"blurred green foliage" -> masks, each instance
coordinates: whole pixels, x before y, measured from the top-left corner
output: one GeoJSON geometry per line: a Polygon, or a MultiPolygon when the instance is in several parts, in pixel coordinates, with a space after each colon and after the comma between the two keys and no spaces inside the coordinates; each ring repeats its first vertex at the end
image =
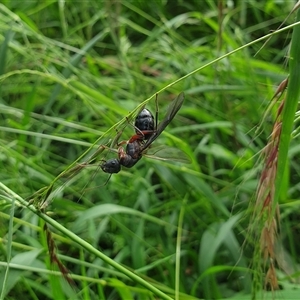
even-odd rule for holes
{"type": "MultiPolygon", "coordinates": [[[[249,294],[252,282],[249,268],[253,253],[252,247],[243,248],[248,225],[247,208],[255,193],[260,168],[259,155],[269,137],[277,107],[263,120],[264,113],[277,86],[287,76],[286,59],[291,31],[285,31],[275,36],[260,50],[263,42],[254,44],[194,73],[190,73],[219,57],[276,29],[292,9],[293,3],[282,1],[185,1],[181,0],[129,1],[70,1],[3,1],[0,5],[0,167],[0,183],[28,201],[36,191],[53,183],[53,192],[47,212],[57,222],[121,265],[125,266],[170,297],[178,299],[219,299],[249,294]],[[178,148],[191,158],[190,165],[144,158],[132,169],[124,169],[104,185],[108,177],[98,168],[102,161],[116,156],[116,152],[102,151],[92,165],[80,168],[80,172],[59,177],[62,172],[82,165],[104,144],[108,145],[121,131],[121,140],[126,140],[135,132],[130,124],[143,105],[155,112],[155,94],[158,90],[159,120],[163,117],[170,102],[183,90],[186,96],[183,107],[155,144],[178,148]],[[260,132],[255,131],[260,123],[260,132]],[[173,83],[185,75],[183,80],[173,83]]],[[[14,264],[5,278],[5,267],[0,269],[0,285],[5,290],[4,299],[15,299],[21,295],[36,299],[74,299],[74,292],[77,299],[157,299],[151,292],[114,269],[94,254],[79,247],[75,241],[52,229],[60,258],[70,271],[77,285],[75,292],[45,268],[51,269],[41,219],[29,210],[17,205],[10,211],[14,198],[2,188],[0,192],[1,267],[11,257],[14,264]],[[9,218],[15,217],[13,224],[9,225],[9,218]]],[[[299,175],[298,145],[291,144],[291,174],[282,201],[286,203],[282,208],[282,243],[289,259],[288,268],[297,263],[298,213],[299,175]]],[[[288,291],[295,287],[282,273],[280,285],[288,291]]]]}

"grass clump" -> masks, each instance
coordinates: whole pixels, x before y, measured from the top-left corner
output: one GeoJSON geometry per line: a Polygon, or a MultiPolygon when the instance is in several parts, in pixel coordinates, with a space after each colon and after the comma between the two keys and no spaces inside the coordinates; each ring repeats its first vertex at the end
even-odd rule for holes
{"type": "Polygon", "coordinates": [[[265,37],[281,23],[293,7],[276,5],[273,1],[242,2],[238,4],[208,1],[171,2],[93,1],[69,2],[8,1],[0,5],[1,42],[0,55],[0,103],[1,121],[0,146],[1,264],[0,282],[3,299],[25,295],[34,299],[209,299],[250,297],[259,294],[264,286],[260,247],[254,247],[264,226],[260,223],[253,229],[256,235],[250,235],[249,220],[273,220],[275,209],[280,208],[282,230],[278,245],[283,247],[290,263],[283,267],[278,262],[269,265],[284,298],[298,285],[288,278],[297,276],[291,265],[297,264],[297,231],[293,229],[297,214],[299,184],[296,179],[298,174],[297,145],[288,139],[280,145],[280,135],[271,135],[275,120],[281,124],[285,137],[290,137],[298,96],[291,91],[287,97],[296,95],[289,116],[289,126],[284,124],[286,110],[278,114],[279,104],[269,108],[269,101],[274,95],[275,86],[294,73],[283,68],[290,31],[286,29],[273,33],[272,39],[258,52],[264,40],[257,42],[256,38],[265,37]],[[186,96],[185,103],[171,123],[154,144],[176,148],[190,157],[191,164],[161,161],[143,157],[135,167],[113,175],[106,186],[107,175],[98,168],[102,161],[116,157],[116,153],[102,149],[101,145],[116,147],[116,138],[120,133],[120,140],[128,140],[135,132],[129,125],[143,106],[155,112],[155,95],[158,91],[159,121],[163,118],[169,104],[182,90],[186,96]],[[272,172],[272,186],[259,193],[256,189],[264,184],[259,177],[273,160],[268,156],[264,162],[259,154],[270,142],[277,151],[279,144],[278,164],[272,172]],[[263,203],[268,192],[276,198],[268,204],[269,219],[253,215],[251,200],[259,194],[263,203]],[[55,264],[51,264],[49,257],[62,263],[69,273],[65,278],[76,283],[70,287],[55,264]],[[286,156],[280,158],[280,152],[287,154],[287,150],[291,151],[290,165],[286,165],[286,156]],[[280,184],[280,195],[275,187],[280,184]]]}

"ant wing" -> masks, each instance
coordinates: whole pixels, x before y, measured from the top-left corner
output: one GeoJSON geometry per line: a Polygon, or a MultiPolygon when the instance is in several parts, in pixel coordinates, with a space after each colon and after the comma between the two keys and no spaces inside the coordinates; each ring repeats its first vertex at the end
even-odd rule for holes
{"type": "Polygon", "coordinates": [[[143,154],[143,156],[159,160],[168,161],[173,161],[190,164],[191,163],[191,159],[187,156],[187,154],[177,148],[162,146],[158,146],[152,148],[147,151],[147,154],[143,154]]]}
{"type": "Polygon", "coordinates": [[[182,91],[177,97],[169,106],[166,114],[164,118],[159,124],[156,131],[155,132],[146,142],[144,146],[142,147],[141,151],[147,149],[162,132],[165,129],[175,116],[181,107],[183,103],[184,99],[184,94],[182,91]]]}

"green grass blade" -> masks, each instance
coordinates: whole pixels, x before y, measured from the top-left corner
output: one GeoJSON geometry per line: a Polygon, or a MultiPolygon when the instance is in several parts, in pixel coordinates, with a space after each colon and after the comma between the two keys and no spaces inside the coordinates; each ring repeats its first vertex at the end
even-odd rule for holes
{"type": "MultiPolygon", "coordinates": [[[[286,99],[285,100],[282,122],[282,129],[279,147],[278,164],[276,180],[276,184],[275,199],[273,206],[274,210],[279,199],[280,191],[281,186],[288,157],[288,153],[291,137],[291,133],[293,128],[296,110],[300,96],[300,30],[300,26],[298,25],[294,27],[292,36],[290,56],[289,63],[289,69],[290,73],[286,99]]],[[[297,20],[300,21],[300,10],[298,10],[297,15],[297,20]]]]}
{"type": "Polygon", "coordinates": [[[12,246],[13,227],[13,223],[15,204],[15,199],[13,198],[12,204],[10,210],[10,216],[8,229],[7,240],[7,267],[4,274],[3,281],[1,279],[0,282],[2,281],[2,286],[0,298],[1,300],[4,299],[5,296],[8,291],[7,284],[7,283],[9,279],[10,266],[9,265],[11,261],[12,252],[11,254],[12,246]]]}
{"type": "Polygon", "coordinates": [[[14,193],[5,186],[0,182],[0,187],[12,196],[16,198],[21,204],[27,207],[41,218],[47,223],[54,227],[57,230],[61,232],[66,236],[85,249],[89,252],[92,253],[113,267],[117,270],[126,275],[134,281],[138,283],[146,288],[162,299],[171,300],[169,299],[173,299],[137,275],[121,265],[117,263],[112,259],[107,256],[87,242],[80,238],[75,234],[67,229],[57,222],[45,214],[41,213],[32,206],[28,206],[28,204],[20,197],[14,193]]]}

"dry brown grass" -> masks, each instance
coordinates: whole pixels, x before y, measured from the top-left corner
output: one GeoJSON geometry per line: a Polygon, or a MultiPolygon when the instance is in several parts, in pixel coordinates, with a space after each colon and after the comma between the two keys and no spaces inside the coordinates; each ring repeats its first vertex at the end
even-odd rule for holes
{"type": "MultiPolygon", "coordinates": [[[[278,236],[278,230],[280,213],[278,203],[274,204],[275,188],[275,181],[277,172],[278,152],[282,125],[281,116],[285,100],[283,99],[278,108],[276,117],[268,143],[263,151],[263,169],[260,176],[259,183],[256,194],[256,198],[253,216],[254,224],[257,224],[259,229],[260,241],[259,245],[261,254],[263,261],[263,266],[266,271],[265,274],[264,286],[272,290],[276,290],[279,288],[275,268],[276,257],[275,246],[276,240],[278,236]]],[[[272,100],[274,99],[278,102],[278,99],[283,93],[287,85],[288,81],[284,80],[278,87],[272,100]]]]}

